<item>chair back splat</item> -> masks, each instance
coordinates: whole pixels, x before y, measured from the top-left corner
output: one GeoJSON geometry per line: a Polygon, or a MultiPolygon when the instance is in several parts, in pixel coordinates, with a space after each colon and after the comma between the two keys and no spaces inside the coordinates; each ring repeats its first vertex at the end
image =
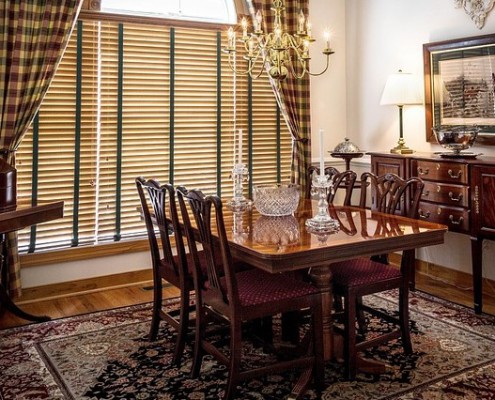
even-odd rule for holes
{"type": "Polygon", "coordinates": [[[201,244],[206,260],[206,271],[197,264],[193,272],[196,295],[196,328],[192,376],[197,377],[200,371],[204,354],[209,353],[228,368],[228,379],[224,399],[233,399],[240,381],[281,372],[290,369],[302,369],[301,378],[296,388],[303,391],[312,376],[317,387],[321,389],[323,377],[321,295],[315,287],[282,274],[270,274],[252,266],[241,270],[236,268],[229,246],[221,200],[216,196],[206,196],[198,190],[188,191],[180,186],[177,190],[177,195],[189,249],[193,253],[197,251],[196,240],[201,244]],[[309,309],[311,314],[311,329],[308,330],[300,352],[292,352],[290,359],[272,360],[266,364],[241,369],[241,361],[243,357],[243,343],[250,333],[249,329],[245,329],[253,323],[286,311],[302,310],[309,309]],[[226,325],[230,334],[228,349],[225,348],[225,341],[212,334],[212,330],[217,333],[220,325],[226,325]]]}
{"type": "MultiPolygon", "coordinates": [[[[332,181],[333,185],[332,189],[327,192],[327,200],[329,204],[333,204],[336,194],[339,189],[345,189],[345,196],[343,202],[344,205],[351,205],[351,199],[357,175],[354,171],[348,170],[340,172],[335,167],[327,167],[324,169],[325,175],[329,176],[332,181]]],[[[312,180],[314,175],[318,175],[320,173],[320,169],[315,166],[310,166],[308,169],[308,178],[306,181],[305,198],[311,199],[312,180]]]]}
{"type": "Polygon", "coordinates": [[[424,185],[423,181],[419,178],[415,177],[405,180],[395,174],[389,173],[379,176],[368,172],[364,172],[361,177],[361,194],[360,205],[363,209],[367,206],[368,186],[371,190],[371,209],[377,211],[389,214],[400,214],[412,218],[416,218],[419,203],[424,185]],[[408,204],[405,202],[409,195],[411,202],[408,204]]]}

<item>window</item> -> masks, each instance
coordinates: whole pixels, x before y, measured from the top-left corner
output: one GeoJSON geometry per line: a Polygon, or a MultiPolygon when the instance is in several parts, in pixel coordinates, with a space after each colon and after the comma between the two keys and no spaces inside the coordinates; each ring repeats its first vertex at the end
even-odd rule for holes
{"type": "Polygon", "coordinates": [[[178,19],[218,23],[226,23],[235,24],[237,20],[236,11],[232,0],[142,0],[138,1],[134,0],[102,0],[101,6],[101,10],[105,12],[120,13],[137,15],[161,17],[173,19],[178,19]]]}
{"type": "Polygon", "coordinates": [[[20,252],[103,243],[144,236],[145,230],[137,212],[138,202],[134,179],[139,176],[201,189],[206,193],[217,193],[226,198],[232,198],[233,129],[243,129],[245,155],[244,159],[250,170],[251,184],[289,180],[290,174],[291,138],[281,118],[268,80],[260,79],[251,82],[246,78],[234,77],[222,52],[223,32],[209,29],[174,27],[154,24],[119,22],[81,18],[78,23],[48,93],[30,130],[23,141],[17,154],[19,203],[65,200],[64,218],[19,232],[20,252]]]}

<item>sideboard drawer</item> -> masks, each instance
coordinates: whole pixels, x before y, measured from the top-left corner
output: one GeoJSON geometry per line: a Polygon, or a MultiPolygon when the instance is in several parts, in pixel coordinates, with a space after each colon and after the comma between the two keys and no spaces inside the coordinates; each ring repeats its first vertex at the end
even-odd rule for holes
{"type": "Polygon", "coordinates": [[[469,210],[461,207],[454,207],[421,201],[419,205],[418,212],[419,218],[429,221],[447,225],[451,231],[460,232],[469,232],[469,210]]]}
{"type": "Polygon", "coordinates": [[[424,180],[424,189],[422,195],[422,200],[426,200],[426,201],[461,207],[468,207],[469,203],[469,188],[466,186],[431,182],[424,180]]]}
{"type": "Polygon", "coordinates": [[[468,168],[467,164],[448,162],[440,162],[421,160],[412,160],[411,164],[412,168],[411,172],[413,176],[417,176],[425,180],[429,180],[455,183],[462,184],[468,184],[468,168]]]}

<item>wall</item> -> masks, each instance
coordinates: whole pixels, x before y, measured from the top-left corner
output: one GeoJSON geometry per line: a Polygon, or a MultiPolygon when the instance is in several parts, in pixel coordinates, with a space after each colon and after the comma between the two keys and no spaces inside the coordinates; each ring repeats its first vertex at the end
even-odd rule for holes
{"type": "Polygon", "coordinates": [[[330,46],[335,53],[330,56],[330,65],[328,71],[323,75],[311,78],[311,115],[313,160],[319,159],[320,150],[319,141],[319,129],[324,129],[324,155],[326,160],[331,161],[328,151],[332,151],[336,144],[342,141],[346,134],[346,78],[347,74],[346,65],[346,35],[345,18],[346,0],[310,0],[310,17],[313,27],[314,36],[317,41],[312,45],[311,54],[311,69],[318,73],[324,69],[325,63],[325,58],[321,53],[324,42],[322,38],[324,29],[328,29],[331,33],[330,46]]]}
{"type": "MultiPolygon", "coordinates": [[[[347,88],[347,118],[349,135],[357,140],[360,146],[367,150],[387,150],[396,145],[398,134],[398,114],[396,106],[379,106],[383,88],[388,75],[400,69],[414,73],[418,78],[419,83],[423,88],[423,63],[422,46],[425,43],[486,34],[495,32],[495,10],[490,14],[483,29],[479,30],[463,10],[455,8],[453,0],[393,0],[348,0],[346,4],[346,13],[347,69],[348,73],[347,88]]],[[[441,147],[427,143],[425,137],[424,107],[420,106],[404,107],[404,136],[408,145],[417,151],[440,151],[441,147]]],[[[477,146],[476,150],[488,154],[495,154],[495,149],[490,147],[484,148],[477,146]]]]}
{"type": "MultiPolygon", "coordinates": [[[[464,10],[454,8],[454,0],[346,0],[346,24],[347,116],[347,135],[364,150],[371,151],[386,151],[395,146],[398,138],[398,114],[396,106],[379,106],[383,88],[388,75],[400,69],[418,75],[419,84],[423,87],[423,64],[422,45],[426,43],[458,38],[495,33],[495,9],[488,16],[483,29],[479,30],[464,10]]],[[[418,253],[419,258],[441,265],[466,272],[471,272],[470,241],[467,235],[448,233],[444,245],[421,249],[418,253]]],[[[404,137],[408,146],[418,151],[441,151],[440,145],[426,143],[425,130],[424,107],[420,106],[404,107],[404,137]]],[[[493,242],[485,241],[484,262],[484,275],[493,279],[495,272],[489,262],[494,256],[493,242]]],[[[495,155],[495,147],[483,147],[476,144],[474,150],[489,155],[495,155]]],[[[313,99],[318,103],[322,99],[313,99]]]]}
{"type": "Polygon", "coordinates": [[[21,268],[21,280],[23,288],[29,288],[64,282],[75,281],[82,279],[111,275],[133,271],[142,270],[151,268],[151,257],[149,252],[139,252],[135,253],[125,254],[103,257],[95,259],[57,263],[26,268],[21,268]]]}

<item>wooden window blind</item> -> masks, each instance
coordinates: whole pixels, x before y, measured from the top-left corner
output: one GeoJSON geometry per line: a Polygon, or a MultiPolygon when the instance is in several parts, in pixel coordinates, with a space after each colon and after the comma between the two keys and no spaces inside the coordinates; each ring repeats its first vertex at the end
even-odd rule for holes
{"type": "Polygon", "coordinates": [[[137,212],[138,200],[134,179],[139,176],[201,189],[206,193],[218,193],[225,198],[231,198],[233,193],[230,175],[233,164],[234,127],[244,129],[244,161],[251,169],[251,184],[289,180],[290,171],[291,139],[287,128],[279,115],[272,90],[266,76],[252,82],[245,77],[234,76],[221,49],[225,34],[216,30],[81,19],[78,23],[51,86],[31,127],[17,153],[19,203],[35,204],[44,201],[65,200],[64,217],[20,232],[19,241],[21,251],[26,251],[96,244],[144,236],[145,230],[137,212]]]}

